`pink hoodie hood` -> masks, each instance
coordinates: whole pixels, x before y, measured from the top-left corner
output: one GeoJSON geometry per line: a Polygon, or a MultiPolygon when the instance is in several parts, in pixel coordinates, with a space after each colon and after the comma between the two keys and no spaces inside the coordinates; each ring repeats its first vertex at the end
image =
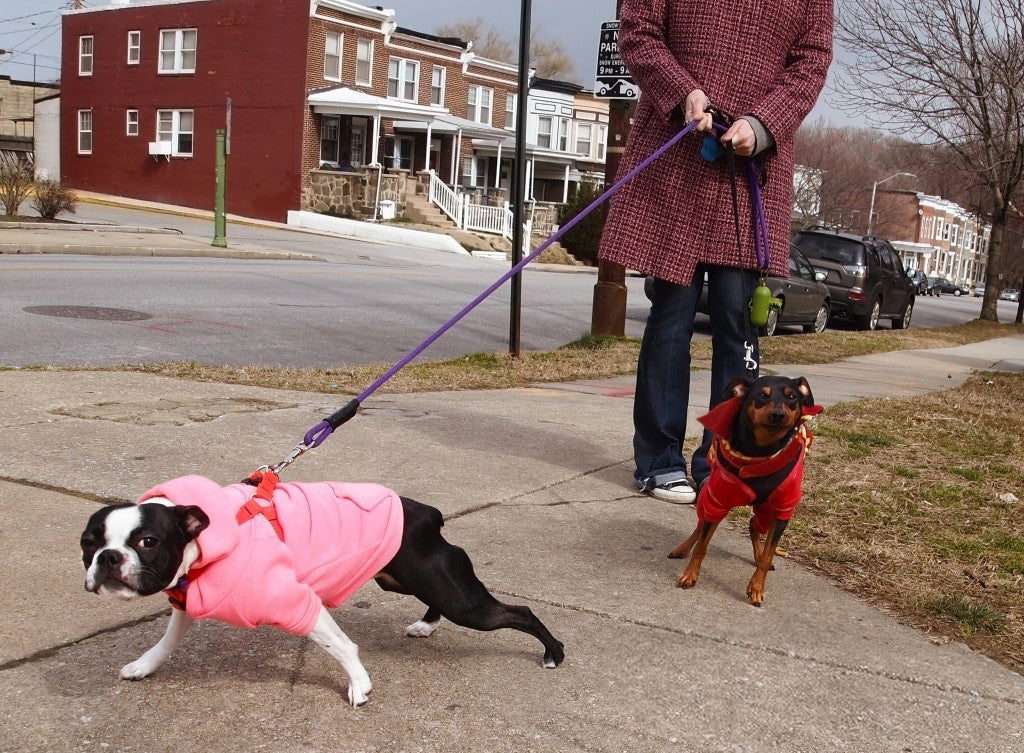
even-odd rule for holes
{"type": "Polygon", "coordinates": [[[165,497],[177,506],[196,505],[208,515],[211,524],[196,539],[201,554],[189,572],[185,611],[195,618],[212,618],[243,627],[270,625],[304,636],[315,626],[321,606],[338,607],[391,560],[402,542],[403,514],[400,498],[391,490],[375,484],[307,483],[281,483],[272,495],[284,533],[283,543],[262,515],[239,525],[235,513],[257,490],[246,483],[223,487],[202,476],[185,476],[156,486],[140,497],[139,504],[155,497],[165,497]]]}

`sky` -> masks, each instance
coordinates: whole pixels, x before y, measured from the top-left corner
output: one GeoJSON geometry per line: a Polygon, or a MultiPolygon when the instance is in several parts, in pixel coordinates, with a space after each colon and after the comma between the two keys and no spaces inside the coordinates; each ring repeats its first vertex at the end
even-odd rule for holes
{"type": "MultiPolygon", "coordinates": [[[[19,80],[32,80],[34,61],[37,81],[50,81],[58,77],[59,55],[59,10],[68,5],[68,0],[0,0],[0,49],[14,50],[16,54],[0,54],[0,74],[19,80]]],[[[596,66],[597,46],[601,23],[615,18],[616,0],[549,0],[545,2],[532,2],[533,29],[544,37],[562,42],[574,62],[580,83],[592,88],[596,66]]],[[[522,8],[521,0],[365,0],[367,5],[381,5],[395,10],[399,26],[432,33],[442,24],[482,18],[486,24],[505,32],[508,37],[517,40],[522,8]]],[[[849,119],[829,105],[829,84],[810,117],[844,125],[851,124],[849,119]]],[[[86,6],[96,7],[108,4],[110,0],[86,0],[86,6]]]]}

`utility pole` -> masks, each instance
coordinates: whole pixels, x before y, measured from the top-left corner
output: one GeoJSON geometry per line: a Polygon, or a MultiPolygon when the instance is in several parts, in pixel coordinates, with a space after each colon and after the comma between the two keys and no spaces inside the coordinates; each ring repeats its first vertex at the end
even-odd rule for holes
{"type": "MultiPolygon", "coordinates": [[[[598,263],[598,279],[594,286],[591,333],[624,336],[627,293],[625,282],[625,266],[600,259],[598,263]]],[[[634,100],[610,99],[609,104],[609,118],[608,141],[606,151],[605,186],[610,186],[614,182],[630,131],[635,105],[634,100]]],[[[616,19],[621,9],[621,0],[617,0],[616,19]]]]}
{"type": "MultiPolygon", "coordinates": [[[[512,188],[514,192],[513,203],[512,267],[518,265],[522,259],[524,246],[529,240],[525,236],[526,156],[526,139],[530,69],[530,40],[532,13],[532,0],[522,0],[521,11],[518,68],[519,75],[516,114],[516,149],[513,171],[512,188]]],[[[510,295],[511,299],[510,316],[509,352],[512,357],[519,358],[521,354],[521,326],[522,272],[511,277],[510,295]]]]}

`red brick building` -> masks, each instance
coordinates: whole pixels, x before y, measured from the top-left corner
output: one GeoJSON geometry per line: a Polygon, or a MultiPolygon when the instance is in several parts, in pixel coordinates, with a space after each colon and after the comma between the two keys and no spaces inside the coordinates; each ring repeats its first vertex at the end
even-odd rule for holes
{"type": "Polygon", "coordinates": [[[66,12],[63,18],[61,160],[62,177],[74,188],[206,209],[214,207],[215,130],[231,125],[227,177],[230,213],[283,221],[288,210],[330,205],[331,210],[359,212],[371,187],[401,192],[405,178],[429,167],[455,185],[466,164],[473,164],[473,174],[490,171],[496,186],[507,169],[510,151],[469,163],[480,145],[505,142],[515,112],[516,66],[475,57],[469,43],[399,28],[392,11],[342,0],[117,0],[111,5],[66,12]]]}

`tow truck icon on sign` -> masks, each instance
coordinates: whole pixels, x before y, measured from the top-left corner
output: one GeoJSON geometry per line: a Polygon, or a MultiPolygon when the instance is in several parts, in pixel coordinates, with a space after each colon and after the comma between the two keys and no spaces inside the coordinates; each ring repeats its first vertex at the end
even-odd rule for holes
{"type": "Polygon", "coordinates": [[[603,80],[599,82],[598,95],[602,97],[618,97],[632,99],[637,97],[637,88],[633,82],[627,79],[620,78],[613,80],[603,80]]]}

